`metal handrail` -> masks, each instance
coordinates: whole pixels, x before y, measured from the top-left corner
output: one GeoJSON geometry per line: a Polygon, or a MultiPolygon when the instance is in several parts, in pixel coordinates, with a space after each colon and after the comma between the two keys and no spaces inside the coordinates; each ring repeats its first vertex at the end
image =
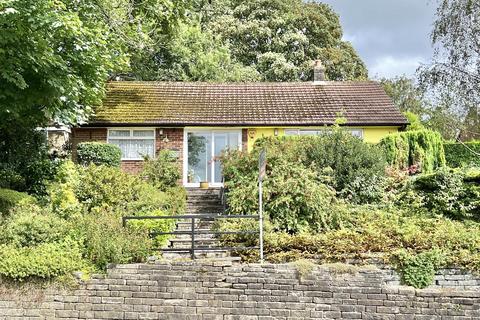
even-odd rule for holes
{"type": "Polygon", "coordinates": [[[190,230],[165,232],[150,232],[149,236],[154,237],[160,235],[190,235],[191,244],[189,248],[157,248],[164,252],[190,252],[192,260],[195,260],[195,251],[238,251],[245,250],[262,249],[259,247],[200,247],[195,246],[195,236],[209,234],[213,235],[260,234],[260,230],[225,231],[203,230],[196,228],[195,222],[204,219],[252,219],[259,220],[259,215],[230,215],[208,214],[193,214],[189,215],[159,216],[128,216],[122,217],[122,223],[123,227],[126,227],[129,220],[158,220],[171,219],[178,220],[183,219],[190,220],[190,230]]]}

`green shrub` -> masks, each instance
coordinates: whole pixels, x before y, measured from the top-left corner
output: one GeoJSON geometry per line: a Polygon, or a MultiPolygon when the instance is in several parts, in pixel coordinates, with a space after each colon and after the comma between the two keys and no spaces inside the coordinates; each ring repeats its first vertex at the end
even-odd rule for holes
{"type": "Polygon", "coordinates": [[[0,121],[0,188],[5,188],[27,193],[41,196],[45,195],[46,185],[55,175],[58,161],[52,160],[46,140],[45,133],[29,125],[13,125],[8,121],[0,121]]]}
{"type": "Polygon", "coordinates": [[[84,245],[83,255],[99,269],[105,270],[108,263],[123,263],[140,262],[144,261],[150,252],[152,245],[151,241],[146,230],[140,230],[128,228],[123,228],[121,220],[121,216],[108,211],[103,211],[93,214],[84,216],[79,222],[77,228],[77,232],[82,240],[84,245]]]}
{"type": "Polygon", "coordinates": [[[380,144],[383,148],[385,152],[387,161],[390,166],[403,170],[409,169],[418,172],[428,173],[432,172],[436,169],[445,166],[445,156],[442,138],[439,133],[429,130],[419,130],[415,131],[410,131],[391,134],[382,139],[380,144]]]}
{"type": "Polygon", "coordinates": [[[70,239],[66,239],[58,243],[46,243],[31,247],[25,247],[19,248],[12,245],[0,245],[0,276],[19,281],[23,281],[31,279],[50,279],[65,275],[74,271],[82,269],[85,265],[80,248],[77,242],[70,239]]]}
{"type": "MultiPolygon", "coordinates": [[[[295,163],[300,162],[303,166],[314,169],[319,177],[325,175],[325,170],[329,167],[331,178],[330,183],[337,191],[341,192],[349,187],[352,181],[360,179],[366,181],[370,179],[376,179],[384,177],[386,164],[384,155],[382,149],[374,145],[368,144],[340,128],[334,127],[331,133],[320,136],[269,137],[257,141],[255,153],[258,154],[258,150],[265,148],[268,150],[267,155],[267,159],[271,166],[275,165],[275,160],[279,159],[295,163]]],[[[255,166],[249,170],[256,170],[255,166]]]]}
{"type": "Polygon", "coordinates": [[[27,199],[33,200],[33,198],[27,194],[8,189],[1,189],[0,187],[0,217],[3,215],[7,215],[10,209],[23,200],[29,200],[27,199]]]}
{"type": "MultiPolygon", "coordinates": [[[[444,265],[461,267],[474,271],[480,271],[480,224],[471,222],[467,223],[451,220],[441,217],[429,217],[422,215],[414,215],[398,210],[377,209],[370,206],[357,207],[348,207],[343,218],[343,227],[336,230],[331,230],[320,233],[307,233],[289,234],[285,232],[271,232],[270,228],[265,228],[265,256],[268,261],[278,263],[290,262],[301,259],[315,259],[320,262],[346,262],[352,259],[366,261],[372,257],[383,257],[386,262],[398,263],[398,250],[405,250],[414,256],[418,254],[424,261],[422,253],[434,251],[441,247],[444,265]]],[[[234,246],[238,243],[256,244],[256,237],[250,237],[233,235],[219,237],[226,245],[234,246]]],[[[241,253],[246,261],[258,261],[258,250],[241,253]]],[[[244,224],[230,223],[221,230],[240,230],[245,228],[244,224]]]]}
{"type": "Polygon", "coordinates": [[[4,244],[13,245],[19,247],[30,247],[45,243],[57,242],[65,238],[69,230],[66,221],[53,214],[46,209],[34,204],[21,204],[12,209],[10,217],[1,225],[0,243],[4,244]]]}
{"type": "Polygon", "coordinates": [[[404,194],[413,191],[417,197],[422,199],[424,211],[432,213],[445,215],[457,219],[473,218],[480,219],[480,181],[477,180],[478,171],[472,170],[461,170],[444,168],[434,173],[417,176],[399,195],[404,198],[404,194]]]}
{"type": "Polygon", "coordinates": [[[475,166],[480,167],[480,141],[471,141],[473,142],[459,143],[445,143],[444,145],[446,162],[448,166],[456,168],[466,166],[475,166]]]}
{"type": "Polygon", "coordinates": [[[432,284],[433,282],[436,271],[444,264],[445,258],[439,250],[432,250],[416,254],[412,254],[404,250],[400,250],[394,254],[397,260],[397,269],[401,275],[403,283],[418,288],[425,288],[432,284]]]}
{"type": "Polygon", "coordinates": [[[119,167],[121,163],[121,151],[119,147],[115,145],[105,143],[97,142],[84,142],[78,144],[77,149],[77,159],[78,163],[82,165],[87,166],[91,164],[99,165],[103,165],[115,167],[119,167]]]}
{"type": "Polygon", "coordinates": [[[81,178],[76,166],[72,161],[64,161],[59,167],[54,181],[48,185],[47,189],[49,204],[52,211],[54,213],[58,216],[64,218],[70,218],[78,215],[82,213],[82,208],[76,196],[75,191],[81,183],[81,178]]]}
{"type": "Polygon", "coordinates": [[[96,207],[116,207],[122,209],[127,207],[131,201],[141,200],[142,190],[151,189],[155,192],[154,187],[148,184],[139,177],[124,172],[119,169],[120,168],[91,165],[84,168],[78,168],[81,182],[75,189],[75,194],[79,202],[89,211],[96,207]]]}
{"type": "Polygon", "coordinates": [[[161,190],[165,190],[169,188],[174,187],[178,184],[178,182],[181,177],[180,168],[176,154],[170,150],[161,150],[155,159],[147,158],[145,160],[142,172],[141,173],[141,177],[145,179],[154,185],[161,190]]]}
{"type": "MultiPolygon", "coordinates": [[[[336,203],[334,190],[321,182],[316,172],[297,162],[292,162],[280,158],[268,163],[267,173],[264,183],[264,211],[278,230],[285,230],[289,232],[298,232],[302,230],[324,230],[338,227],[339,222],[335,208],[336,203]]],[[[228,213],[233,214],[255,214],[258,210],[258,186],[256,180],[256,174],[255,165],[257,160],[255,155],[237,152],[229,152],[223,156],[223,160],[225,179],[225,185],[228,190],[228,213]]]]}

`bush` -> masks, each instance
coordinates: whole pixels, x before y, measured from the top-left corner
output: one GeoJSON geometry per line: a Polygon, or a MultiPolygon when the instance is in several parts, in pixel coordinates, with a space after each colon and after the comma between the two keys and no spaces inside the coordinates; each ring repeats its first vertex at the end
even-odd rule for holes
{"type": "MultiPolygon", "coordinates": [[[[338,227],[339,222],[336,216],[334,190],[321,182],[316,172],[311,169],[305,167],[300,163],[293,163],[284,159],[277,159],[268,163],[267,174],[263,184],[264,190],[263,194],[265,203],[264,210],[277,230],[284,230],[290,232],[298,232],[302,230],[325,230],[338,227]]],[[[229,152],[223,156],[223,162],[225,178],[225,185],[228,191],[228,213],[240,215],[255,214],[258,210],[258,188],[256,177],[256,165],[257,160],[255,155],[236,152],[229,152]]]]}
{"type": "MultiPolygon", "coordinates": [[[[371,258],[382,258],[388,263],[396,264],[404,275],[404,280],[411,285],[422,287],[428,282],[432,273],[442,265],[461,267],[476,272],[480,271],[480,224],[471,222],[467,224],[441,217],[430,217],[414,215],[398,210],[375,209],[370,206],[358,207],[348,207],[344,215],[342,228],[315,234],[307,233],[289,234],[285,232],[271,232],[271,228],[266,228],[264,242],[266,260],[277,263],[289,262],[301,259],[313,259],[322,263],[337,262],[347,262],[352,260],[369,262],[371,258]]],[[[251,245],[256,245],[257,236],[253,237],[234,235],[228,235],[220,238],[226,245],[233,246],[245,243],[251,245]]],[[[221,230],[234,231],[252,227],[243,222],[236,223],[230,221],[227,226],[221,230]]],[[[258,260],[258,251],[242,252],[246,261],[254,261],[258,260]]]]}
{"type": "Polygon", "coordinates": [[[0,188],[5,188],[27,193],[41,196],[45,195],[46,189],[46,184],[54,177],[56,172],[57,162],[51,159],[45,137],[45,133],[27,125],[13,125],[8,121],[0,121],[0,188]]]}
{"type": "MultiPolygon", "coordinates": [[[[331,133],[320,136],[301,136],[295,137],[265,138],[258,141],[256,146],[257,152],[262,148],[266,148],[268,161],[273,167],[276,159],[283,159],[290,162],[300,162],[303,166],[314,169],[319,177],[324,176],[327,168],[331,169],[330,174],[332,179],[328,181],[339,193],[348,188],[352,181],[360,179],[364,181],[369,181],[369,179],[376,179],[384,177],[386,164],[384,155],[382,150],[376,146],[365,143],[360,139],[354,136],[340,128],[335,127],[331,133]]],[[[256,170],[256,166],[249,169],[256,170]]]]}
{"type": "Polygon", "coordinates": [[[77,270],[81,270],[84,266],[81,250],[77,242],[70,239],[66,239],[58,243],[46,243],[31,247],[25,247],[19,248],[12,245],[0,245],[0,276],[6,277],[14,280],[21,281],[32,279],[50,279],[65,275],[77,270]]]}
{"type": "Polygon", "coordinates": [[[402,198],[406,192],[414,191],[417,197],[422,199],[424,211],[436,214],[440,214],[459,219],[480,219],[480,178],[480,172],[473,170],[464,170],[448,169],[446,168],[430,174],[421,175],[412,180],[412,181],[400,195],[402,198]]]}
{"type": "Polygon", "coordinates": [[[77,231],[84,244],[84,256],[98,268],[104,271],[108,263],[122,263],[143,262],[150,252],[152,245],[151,241],[146,230],[136,230],[129,228],[123,228],[121,221],[121,216],[108,211],[103,211],[95,214],[83,216],[78,225],[77,231]]]}
{"type": "Polygon", "coordinates": [[[181,177],[180,168],[177,157],[174,152],[167,150],[161,150],[155,159],[147,158],[145,160],[142,172],[141,173],[141,177],[145,179],[154,185],[161,190],[165,190],[177,186],[178,182],[181,177]]]}
{"type": "Polygon", "coordinates": [[[11,208],[12,208],[17,204],[23,200],[29,200],[27,199],[33,200],[33,198],[27,194],[8,189],[0,189],[0,217],[3,215],[7,215],[11,208]]]}
{"type": "Polygon", "coordinates": [[[416,254],[412,254],[404,250],[400,250],[394,254],[397,260],[397,269],[401,275],[403,283],[418,288],[425,288],[432,284],[437,270],[443,265],[445,259],[442,253],[438,250],[432,250],[416,254]]]}
{"type": "Polygon", "coordinates": [[[156,189],[138,177],[124,172],[118,168],[92,165],[84,168],[78,168],[81,183],[75,187],[75,194],[79,202],[89,211],[96,207],[115,207],[121,209],[125,209],[132,201],[141,200],[141,194],[149,190],[154,193],[159,193],[156,189]]]}
{"type": "Polygon", "coordinates": [[[446,162],[448,166],[456,168],[458,167],[471,166],[475,166],[480,167],[480,141],[472,141],[474,142],[458,143],[445,143],[444,145],[446,162]]]}
{"type": "Polygon", "coordinates": [[[99,165],[103,165],[115,167],[119,167],[121,163],[121,151],[119,147],[115,145],[105,143],[97,142],[84,142],[78,144],[77,149],[77,159],[78,163],[82,165],[87,166],[91,164],[99,165]]]}
{"type": "Polygon", "coordinates": [[[420,130],[416,131],[410,131],[390,134],[381,140],[380,144],[385,151],[387,161],[390,166],[402,170],[407,170],[414,167],[414,171],[426,173],[432,172],[436,169],[442,167],[446,164],[442,138],[439,133],[429,130],[420,130]]]}
{"type": "Polygon", "coordinates": [[[48,209],[42,208],[35,204],[22,204],[11,210],[11,215],[4,223],[1,227],[0,243],[12,245],[19,247],[30,247],[45,243],[57,242],[65,238],[69,231],[69,228],[65,220],[61,219],[57,216],[48,211],[48,209]]]}

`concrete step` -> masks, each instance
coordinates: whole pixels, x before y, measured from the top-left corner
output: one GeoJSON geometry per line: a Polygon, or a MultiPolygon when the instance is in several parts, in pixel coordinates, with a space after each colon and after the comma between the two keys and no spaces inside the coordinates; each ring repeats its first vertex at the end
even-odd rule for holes
{"type": "MultiPolygon", "coordinates": [[[[230,257],[230,253],[226,251],[204,251],[202,252],[195,252],[195,258],[198,259],[213,259],[221,261],[225,259],[234,258],[233,263],[238,263],[239,260],[235,257],[230,257]]],[[[190,252],[166,252],[161,256],[165,259],[172,260],[182,259],[181,260],[192,258],[190,252]]]]}

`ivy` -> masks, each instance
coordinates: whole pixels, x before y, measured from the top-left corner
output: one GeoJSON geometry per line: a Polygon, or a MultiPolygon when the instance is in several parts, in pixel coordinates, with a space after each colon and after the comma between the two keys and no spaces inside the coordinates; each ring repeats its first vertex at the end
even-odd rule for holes
{"type": "Polygon", "coordinates": [[[432,284],[437,270],[444,264],[445,258],[442,252],[436,249],[416,254],[413,254],[403,249],[398,251],[394,254],[397,260],[397,270],[401,275],[403,283],[417,288],[424,288],[432,284]]]}

